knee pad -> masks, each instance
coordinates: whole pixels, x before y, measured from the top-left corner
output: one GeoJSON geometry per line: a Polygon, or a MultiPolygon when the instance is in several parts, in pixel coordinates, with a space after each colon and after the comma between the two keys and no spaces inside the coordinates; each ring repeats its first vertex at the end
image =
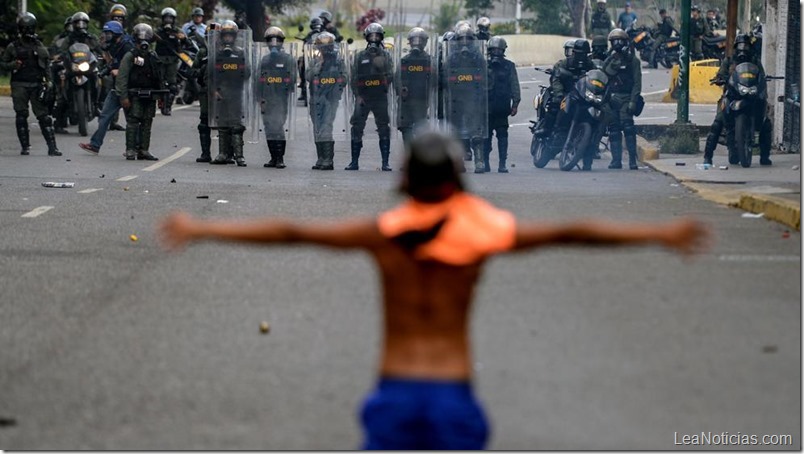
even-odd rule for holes
{"type": "Polygon", "coordinates": [[[202,123],[197,126],[197,128],[198,132],[204,134],[210,134],[211,130],[209,126],[207,124],[203,123],[202,123]]]}
{"type": "Polygon", "coordinates": [[[43,115],[37,118],[37,119],[39,123],[42,127],[51,127],[53,124],[51,117],[47,115],[43,115]]]}
{"type": "Polygon", "coordinates": [[[27,109],[21,111],[15,112],[17,121],[27,121],[27,119],[29,115],[29,111],[27,109]]]}

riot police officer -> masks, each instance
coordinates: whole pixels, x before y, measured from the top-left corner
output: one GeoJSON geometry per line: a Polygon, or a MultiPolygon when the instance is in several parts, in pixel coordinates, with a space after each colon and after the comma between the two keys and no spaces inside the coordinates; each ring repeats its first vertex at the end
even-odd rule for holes
{"type": "Polygon", "coordinates": [[[691,44],[692,50],[690,56],[692,60],[699,60],[703,59],[702,40],[704,35],[709,35],[711,32],[708,24],[705,18],[700,15],[700,8],[696,5],[694,5],[691,10],[690,29],[691,44]]]}
{"type": "MultiPolygon", "coordinates": [[[[715,79],[716,83],[720,85],[726,85],[736,66],[742,63],[752,63],[758,67],[764,79],[764,69],[759,58],[754,52],[750,41],[750,37],[744,34],[740,34],[735,38],[733,55],[723,59],[715,79]]],[[[719,138],[728,119],[726,115],[725,107],[729,102],[727,95],[729,90],[724,89],[724,93],[718,104],[717,114],[708,133],[704,150],[704,163],[711,165],[714,152],[718,144],[719,138]]],[[[770,141],[769,132],[763,128],[760,132],[760,165],[772,165],[770,158],[770,141]]],[[[733,150],[733,133],[727,135],[727,147],[733,150]]],[[[764,114],[765,107],[757,108],[757,114],[764,114]]],[[[730,162],[735,165],[738,161],[730,162]]],[[[763,86],[760,91],[765,91],[763,86]]]]}
{"type": "Polygon", "coordinates": [[[154,32],[151,26],[146,24],[137,24],[133,30],[133,35],[136,45],[131,51],[125,54],[120,64],[119,72],[116,81],[116,91],[120,99],[121,106],[127,111],[126,142],[125,159],[130,160],[143,160],[154,161],[159,160],[149,152],[152,124],[156,109],[156,98],[147,94],[151,90],[165,89],[167,84],[164,78],[158,55],[149,49],[154,37],[154,32]]]}
{"type": "Polygon", "coordinates": [[[338,43],[342,41],[343,39],[342,35],[339,32],[333,21],[333,15],[329,11],[323,10],[319,15],[319,17],[322,21],[323,30],[328,32],[335,36],[335,42],[338,43]]]}
{"type": "Polygon", "coordinates": [[[317,156],[316,164],[312,166],[312,170],[334,170],[334,147],[333,128],[346,83],[346,65],[344,56],[337,47],[336,37],[328,32],[323,32],[317,35],[313,44],[314,51],[307,51],[306,75],[310,88],[310,107],[309,112],[312,123],[317,156]]]}
{"type": "Polygon", "coordinates": [[[606,8],[606,0],[597,0],[597,7],[591,17],[591,24],[590,22],[591,33],[590,33],[593,38],[600,36],[602,36],[605,40],[612,29],[613,22],[606,8]]]}
{"type": "MultiPolygon", "coordinates": [[[[303,39],[304,46],[311,45],[314,41],[316,36],[323,31],[323,20],[319,17],[315,17],[311,19],[309,24],[310,30],[303,39]]],[[[300,58],[298,67],[299,69],[299,81],[300,95],[298,99],[302,104],[303,106],[307,106],[307,83],[306,79],[304,58],[300,58]]]]}
{"type": "Polygon", "coordinates": [[[111,7],[109,14],[109,20],[115,21],[120,23],[124,28],[126,27],[127,11],[126,7],[121,4],[116,4],[111,7]]]}
{"type": "Polygon", "coordinates": [[[655,40],[652,45],[650,66],[657,69],[657,59],[656,61],[657,50],[671,37],[674,32],[676,32],[673,19],[668,15],[666,9],[663,8],[659,10],[660,20],[656,27],[655,40]]]}
{"type": "Polygon", "coordinates": [[[16,128],[22,155],[30,155],[30,136],[27,118],[29,113],[28,106],[30,104],[48,147],[48,156],[61,156],[56,144],[52,119],[49,114],[48,105],[53,92],[53,85],[50,79],[49,64],[49,53],[36,34],[36,19],[33,14],[27,13],[17,19],[18,38],[7,46],[0,61],[0,68],[11,73],[11,87],[13,106],[16,117],[16,128]]]}
{"type": "Polygon", "coordinates": [[[186,42],[186,36],[178,27],[176,23],[177,13],[173,8],[168,7],[161,10],[161,17],[162,23],[156,32],[156,52],[163,67],[163,73],[167,82],[170,95],[163,98],[162,105],[162,114],[167,116],[171,114],[171,110],[174,97],[178,94],[177,75],[179,59],[178,54],[183,48],[186,42]]]}
{"type": "Polygon", "coordinates": [[[609,137],[611,149],[612,159],[609,169],[622,169],[623,134],[629,157],[629,169],[638,170],[637,160],[636,129],[633,118],[640,111],[642,77],[640,61],[630,45],[630,41],[626,32],[621,29],[614,29],[609,35],[612,51],[603,64],[603,71],[609,78],[610,101],[608,105],[609,127],[609,137]]]}
{"type": "Polygon", "coordinates": [[[282,29],[278,27],[269,27],[264,34],[265,41],[271,51],[261,59],[259,69],[259,80],[254,82],[258,84],[257,95],[257,100],[260,104],[261,115],[270,156],[270,160],[263,167],[285,169],[284,157],[287,143],[285,133],[286,127],[289,121],[290,105],[293,100],[296,73],[295,60],[284,48],[285,35],[282,29]]]}
{"type": "Polygon", "coordinates": [[[561,101],[572,89],[575,83],[590,70],[595,68],[589,57],[590,49],[589,43],[584,39],[577,39],[564,42],[564,50],[565,58],[559,61],[553,66],[550,78],[550,88],[551,92],[546,109],[545,120],[542,124],[542,128],[536,131],[535,135],[544,135],[553,130],[555,126],[561,101]]]}
{"type": "MultiPolygon", "coordinates": [[[[200,89],[198,93],[200,108],[199,123],[197,127],[201,148],[201,153],[200,157],[196,158],[196,162],[203,163],[208,163],[212,161],[211,154],[211,130],[209,124],[209,101],[207,83],[208,46],[200,47],[193,61],[191,76],[196,78],[200,89]]],[[[218,29],[220,24],[213,22],[206,27],[205,34],[208,40],[212,31],[218,29]]]]}
{"type": "Polygon", "coordinates": [[[61,42],[68,37],[72,30],[72,16],[69,16],[65,19],[64,24],[63,31],[56,35],[51,42],[50,46],[48,50],[51,55],[57,54],[58,50],[61,46],[61,42]]]}
{"type": "Polygon", "coordinates": [[[355,56],[352,67],[351,87],[355,96],[354,103],[354,111],[350,121],[351,127],[351,162],[344,170],[359,170],[358,162],[363,143],[363,135],[369,113],[373,113],[379,137],[379,146],[381,155],[383,171],[392,171],[389,165],[390,147],[390,122],[388,96],[393,76],[393,64],[391,56],[384,46],[384,29],[379,23],[371,23],[363,32],[368,46],[355,56]]]}
{"type": "Polygon", "coordinates": [[[409,52],[401,57],[394,83],[394,90],[398,97],[397,128],[402,135],[403,142],[406,148],[410,145],[417,127],[421,126],[427,119],[430,102],[431,89],[438,83],[434,76],[433,57],[426,50],[429,38],[424,29],[415,26],[407,33],[407,39],[409,46],[409,52]]]}
{"type": "MultiPolygon", "coordinates": [[[[62,41],[59,50],[60,58],[67,66],[70,61],[70,56],[69,47],[77,43],[82,43],[87,45],[95,56],[101,55],[102,51],[99,39],[88,31],[89,21],[89,16],[83,12],[77,12],[71,17],[72,27],[72,31],[68,37],[62,41]]],[[[92,107],[98,117],[99,113],[99,95],[97,74],[89,73],[86,75],[90,79],[88,84],[91,90],[92,107]]],[[[57,109],[56,116],[58,125],[66,125],[67,107],[66,103],[60,103],[57,109]]],[[[61,95],[66,99],[69,99],[70,93],[61,95]]]]}
{"type": "Polygon", "coordinates": [[[212,56],[217,64],[212,65],[212,76],[215,80],[208,80],[210,107],[215,109],[216,118],[212,126],[218,129],[219,145],[219,153],[211,164],[228,164],[233,156],[238,167],[245,167],[246,163],[243,154],[244,142],[243,135],[246,129],[243,120],[245,114],[244,95],[249,76],[248,63],[248,56],[245,49],[238,44],[239,27],[234,21],[226,20],[221,24],[220,31],[216,34],[220,36],[220,42],[209,52],[216,52],[212,56]]]}
{"type": "Polygon", "coordinates": [[[480,40],[488,41],[492,36],[490,32],[491,20],[487,17],[480,17],[476,22],[476,38],[480,40]]]}
{"type": "Polygon", "coordinates": [[[590,57],[593,61],[593,63],[599,62],[599,64],[602,68],[602,63],[606,58],[608,54],[608,43],[607,36],[596,35],[592,40],[591,49],[591,53],[590,57]]]}
{"type": "Polygon", "coordinates": [[[484,157],[485,171],[490,172],[490,165],[489,161],[492,145],[492,133],[496,133],[499,157],[498,173],[508,173],[506,166],[506,161],[508,153],[508,116],[516,116],[521,97],[520,87],[515,63],[505,58],[506,42],[502,37],[493,37],[489,40],[487,49],[489,55],[488,70],[489,76],[488,99],[488,136],[485,142],[484,157]]]}

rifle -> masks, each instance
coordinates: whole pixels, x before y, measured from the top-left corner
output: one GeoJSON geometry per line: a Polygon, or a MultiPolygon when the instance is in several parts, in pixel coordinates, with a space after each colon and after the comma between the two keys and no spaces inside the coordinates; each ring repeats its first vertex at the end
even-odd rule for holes
{"type": "Polygon", "coordinates": [[[142,99],[152,99],[159,96],[170,95],[170,89],[129,89],[128,91],[131,97],[136,97],[142,99]]]}

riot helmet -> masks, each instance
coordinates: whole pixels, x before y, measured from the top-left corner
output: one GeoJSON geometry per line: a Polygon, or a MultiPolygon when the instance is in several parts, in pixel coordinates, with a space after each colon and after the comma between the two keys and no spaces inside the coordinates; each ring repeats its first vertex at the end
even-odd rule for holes
{"type": "Polygon", "coordinates": [[[571,58],[573,54],[574,44],[575,40],[568,40],[564,42],[563,46],[564,56],[567,58],[571,58]]]}
{"type": "Polygon", "coordinates": [[[162,20],[162,25],[171,25],[175,24],[177,16],[175,9],[168,7],[162,10],[160,15],[162,20]]]}
{"type": "Polygon", "coordinates": [[[192,10],[191,16],[194,18],[198,16],[203,17],[205,16],[204,10],[202,8],[198,7],[197,7],[192,10]]]}
{"type": "Polygon", "coordinates": [[[285,35],[282,29],[275,26],[271,26],[265,31],[264,36],[265,41],[271,49],[277,48],[281,48],[285,40],[285,35]]]}
{"type": "Polygon", "coordinates": [[[455,34],[453,31],[446,31],[442,36],[442,41],[445,42],[451,41],[454,40],[456,35],[455,34]]]}
{"type": "Polygon", "coordinates": [[[310,20],[309,28],[310,26],[311,31],[318,33],[320,33],[323,29],[324,25],[322,19],[319,17],[315,17],[310,20]]]}
{"type": "Polygon", "coordinates": [[[490,19],[487,17],[481,17],[477,20],[476,25],[478,31],[483,31],[488,32],[489,29],[491,24],[490,19]]]}
{"type": "Polygon", "coordinates": [[[592,49],[592,53],[596,55],[601,55],[605,54],[608,50],[608,43],[607,38],[601,35],[597,35],[593,38],[591,47],[592,49]]]}
{"type": "Polygon", "coordinates": [[[605,11],[607,1],[605,0],[597,0],[597,3],[598,11],[602,12],[605,11]]]}
{"type": "Polygon", "coordinates": [[[18,18],[17,23],[18,31],[21,36],[25,38],[34,38],[36,35],[36,27],[37,21],[35,16],[32,13],[28,12],[18,18]]]}
{"type": "Polygon", "coordinates": [[[576,58],[583,58],[587,57],[591,50],[589,42],[586,39],[580,38],[575,40],[573,47],[573,53],[576,58]]]}
{"type": "Polygon", "coordinates": [[[429,38],[425,30],[419,27],[413,27],[408,33],[407,38],[410,45],[412,49],[423,50],[426,46],[429,38]]]}
{"type": "Polygon", "coordinates": [[[126,19],[127,15],[127,10],[125,6],[121,4],[116,4],[111,7],[109,14],[109,20],[116,21],[120,23],[124,23],[126,19]]]}
{"type": "Polygon", "coordinates": [[[333,14],[328,11],[324,10],[319,15],[319,17],[322,21],[324,27],[333,21],[333,14]]]}
{"type": "Polygon", "coordinates": [[[384,29],[380,24],[375,22],[376,23],[372,23],[365,28],[363,32],[364,37],[369,44],[370,45],[381,46],[384,39],[384,29]]]}
{"type": "Polygon", "coordinates": [[[504,55],[507,48],[507,42],[503,38],[498,36],[493,36],[495,37],[490,38],[487,45],[488,54],[494,59],[503,59],[504,55]]]}
{"type": "Polygon", "coordinates": [[[236,41],[239,28],[235,22],[231,20],[226,20],[221,24],[220,31],[221,41],[225,46],[229,46],[234,45],[236,41]]]}
{"type": "Polygon", "coordinates": [[[335,48],[336,37],[332,33],[326,32],[322,32],[315,36],[314,44],[323,56],[328,56],[334,54],[335,48]]]}
{"type": "Polygon", "coordinates": [[[136,40],[138,48],[143,52],[148,50],[151,42],[154,37],[154,33],[152,27],[147,24],[141,23],[134,26],[132,33],[132,37],[136,40]]]}
{"type": "Polygon", "coordinates": [[[471,29],[471,25],[469,21],[465,20],[459,20],[455,25],[453,28],[453,31],[457,32],[458,29],[463,26],[469,26],[471,29]]]}
{"type": "Polygon", "coordinates": [[[471,27],[468,22],[460,25],[455,31],[455,38],[460,41],[464,42],[474,40],[475,36],[473,31],[471,27]]]}
{"type": "Polygon", "coordinates": [[[739,34],[736,38],[733,46],[734,50],[734,57],[736,61],[741,63],[750,61],[752,56],[752,47],[750,39],[748,35],[744,34],[739,34]]]}
{"type": "Polygon", "coordinates": [[[617,28],[610,32],[608,36],[608,40],[611,44],[611,48],[616,52],[621,53],[627,51],[629,48],[629,39],[627,34],[623,29],[617,28]]]}
{"type": "Polygon", "coordinates": [[[71,20],[73,28],[73,31],[77,31],[79,33],[84,34],[88,33],[87,31],[89,23],[89,17],[86,13],[82,12],[77,12],[72,16],[71,20]]]}

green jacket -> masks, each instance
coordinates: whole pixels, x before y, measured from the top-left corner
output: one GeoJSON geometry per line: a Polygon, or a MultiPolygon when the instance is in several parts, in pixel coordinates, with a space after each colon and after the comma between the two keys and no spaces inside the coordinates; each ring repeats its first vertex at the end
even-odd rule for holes
{"type": "Polygon", "coordinates": [[[158,57],[154,52],[149,50],[146,54],[137,49],[134,49],[126,54],[122,59],[115,85],[115,89],[121,101],[129,98],[129,89],[144,88],[149,88],[154,89],[166,87],[158,57]],[[132,76],[138,75],[147,79],[146,87],[134,81],[132,76]],[[135,58],[145,58],[144,65],[135,65],[135,58]]]}
{"type": "Polygon", "coordinates": [[[609,77],[609,86],[613,95],[627,95],[630,102],[636,102],[637,98],[641,92],[642,75],[641,66],[639,59],[634,52],[628,52],[624,54],[616,52],[612,52],[603,63],[602,71],[609,77]]]}
{"type": "Polygon", "coordinates": [[[595,68],[591,60],[585,60],[582,66],[571,68],[567,58],[557,61],[553,67],[552,74],[550,78],[550,83],[554,99],[560,100],[572,90],[573,85],[590,70],[595,68]]]}
{"type": "Polygon", "coordinates": [[[711,32],[708,23],[704,17],[700,17],[697,19],[690,19],[690,34],[692,37],[699,38],[706,34],[707,35],[711,32]]]}
{"type": "Polygon", "coordinates": [[[48,50],[41,41],[30,42],[24,43],[18,39],[8,45],[0,59],[0,69],[5,71],[11,73],[11,82],[22,84],[41,84],[43,80],[49,82],[51,78],[49,68],[50,62],[48,50]],[[21,58],[18,51],[26,47],[34,54],[23,59],[23,66],[16,68],[16,61],[21,58]],[[31,64],[35,58],[36,63],[36,67],[27,67],[26,65],[31,64]]]}

